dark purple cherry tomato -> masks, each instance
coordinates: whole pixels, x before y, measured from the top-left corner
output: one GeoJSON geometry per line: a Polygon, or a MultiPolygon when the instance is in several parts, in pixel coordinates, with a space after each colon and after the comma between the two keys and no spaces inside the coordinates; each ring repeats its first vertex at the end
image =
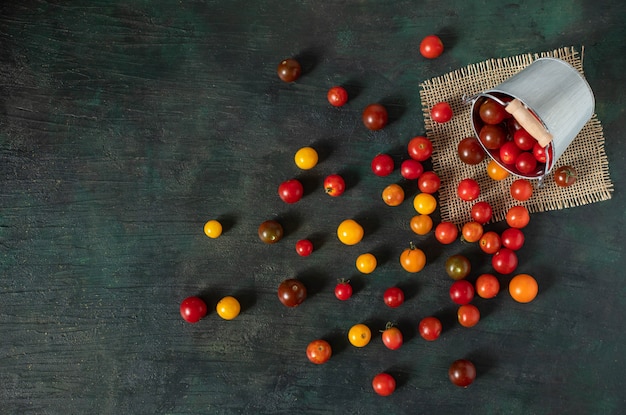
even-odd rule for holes
{"type": "Polygon", "coordinates": [[[457,150],[458,155],[460,160],[466,164],[474,165],[478,164],[484,160],[485,154],[483,147],[480,144],[477,138],[473,137],[468,137],[463,139],[458,143],[457,150]]]}
{"type": "Polygon", "coordinates": [[[509,116],[505,109],[502,105],[491,99],[487,98],[479,107],[479,115],[482,121],[488,124],[493,124],[491,125],[500,124],[506,118],[509,116]]]}
{"type": "Polygon", "coordinates": [[[261,241],[268,244],[272,244],[277,242],[281,240],[284,234],[283,226],[278,222],[274,220],[268,220],[263,222],[262,222],[258,229],[258,234],[261,241]]]}
{"type": "Polygon", "coordinates": [[[282,304],[288,307],[295,307],[301,304],[305,300],[307,296],[307,292],[306,288],[302,282],[296,279],[287,279],[280,283],[277,294],[278,294],[278,297],[282,304]]]}
{"type": "Polygon", "coordinates": [[[302,69],[300,63],[296,60],[292,58],[283,60],[279,64],[277,70],[278,75],[281,80],[285,82],[292,82],[296,80],[300,77],[302,69]]]}
{"type": "Polygon", "coordinates": [[[505,143],[507,135],[506,131],[499,125],[495,125],[485,124],[480,130],[479,134],[479,138],[482,143],[484,147],[490,150],[497,150],[505,143]]]}

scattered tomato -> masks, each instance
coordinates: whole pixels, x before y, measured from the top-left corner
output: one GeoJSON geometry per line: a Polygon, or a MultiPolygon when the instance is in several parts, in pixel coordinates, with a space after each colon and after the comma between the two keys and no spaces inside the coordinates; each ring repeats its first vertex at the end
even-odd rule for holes
{"type": "Polygon", "coordinates": [[[292,82],[296,80],[300,77],[302,70],[300,63],[296,60],[292,58],[288,58],[281,61],[277,68],[277,73],[280,79],[285,82],[292,82]]]}
{"type": "Polygon", "coordinates": [[[482,236],[484,232],[484,228],[482,224],[478,222],[474,221],[469,221],[464,224],[461,231],[462,239],[464,241],[470,243],[478,242],[482,236]]]}
{"type": "Polygon", "coordinates": [[[458,230],[457,226],[453,223],[444,221],[438,224],[435,229],[435,237],[440,243],[445,244],[450,244],[456,240],[458,236],[458,230]]]}
{"type": "Polygon", "coordinates": [[[363,253],[357,257],[356,262],[356,267],[361,273],[366,274],[370,274],[376,269],[377,265],[377,260],[375,256],[371,253],[363,253]]]}
{"type": "Polygon", "coordinates": [[[382,198],[385,204],[392,207],[399,206],[404,200],[404,194],[405,196],[404,189],[399,185],[394,183],[387,186],[383,190],[382,194],[382,198]]]}
{"type": "Polygon", "coordinates": [[[302,197],[304,193],[303,187],[300,181],[296,179],[290,179],[280,184],[278,190],[279,197],[286,203],[291,204],[298,202],[302,197]]]}
{"type": "Polygon", "coordinates": [[[301,239],[296,242],[295,247],[296,251],[299,255],[304,257],[308,256],[312,253],[314,248],[313,244],[310,240],[306,239],[301,239]]]}
{"type": "Polygon", "coordinates": [[[561,166],[555,170],[554,175],[554,180],[557,185],[561,187],[568,187],[574,184],[578,178],[578,174],[575,168],[571,166],[561,166]]]}
{"type": "Polygon", "coordinates": [[[480,194],[480,187],[477,181],[471,178],[467,178],[460,181],[457,188],[457,194],[462,200],[467,201],[472,201],[476,199],[480,194]]]}
{"type": "Polygon", "coordinates": [[[449,291],[450,297],[455,304],[462,305],[467,304],[471,302],[474,296],[475,291],[473,285],[468,281],[463,279],[454,282],[450,287],[449,291]]]}
{"type": "Polygon", "coordinates": [[[420,214],[421,215],[416,215],[411,218],[410,223],[411,230],[415,233],[419,235],[426,235],[432,230],[433,224],[432,218],[428,215],[420,214]]]}
{"type": "Polygon", "coordinates": [[[453,116],[453,112],[450,106],[447,102],[439,102],[432,107],[430,113],[432,120],[438,123],[445,123],[451,120],[453,116]]]}
{"type": "Polygon", "coordinates": [[[397,350],[402,346],[403,342],[403,336],[401,331],[390,323],[387,323],[385,330],[382,331],[382,342],[388,349],[393,350],[397,350]]]}
{"type": "Polygon", "coordinates": [[[277,221],[273,220],[268,220],[261,223],[258,229],[258,235],[262,242],[269,244],[273,244],[281,240],[284,234],[283,226],[277,221]]]}
{"type": "Polygon", "coordinates": [[[391,287],[386,290],[385,291],[383,296],[384,302],[388,307],[392,308],[396,308],[403,304],[405,299],[404,292],[398,287],[391,287]]]}
{"type": "Polygon", "coordinates": [[[471,216],[473,220],[483,225],[487,223],[491,220],[492,216],[492,209],[489,203],[484,201],[481,201],[474,204],[471,209],[471,216]]]}
{"type": "Polygon", "coordinates": [[[349,281],[340,280],[342,281],[338,282],[336,286],[334,291],[336,298],[342,301],[345,301],[352,297],[353,292],[353,289],[349,281]]]}
{"type": "Polygon", "coordinates": [[[387,154],[377,154],[373,159],[371,164],[371,168],[373,172],[376,176],[383,177],[390,175],[394,169],[394,162],[391,156],[387,154]]]}
{"type": "Polygon", "coordinates": [[[367,106],[364,110],[362,114],[362,119],[363,123],[367,129],[374,131],[379,130],[383,128],[387,125],[388,119],[388,114],[386,109],[383,105],[376,103],[367,106]]]}
{"type": "Polygon", "coordinates": [[[341,195],[345,192],[346,186],[343,177],[338,174],[333,174],[326,177],[323,184],[325,193],[331,196],[336,197],[341,195]]]}
{"type": "Polygon", "coordinates": [[[480,318],[480,311],[475,305],[471,304],[466,304],[460,306],[457,312],[457,318],[459,322],[462,326],[467,328],[475,326],[479,322],[480,318]]]}
{"type": "Polygon", "coordinates": [[[482,236],[479,241],[479,245],[482,251],[488,254],[495,254],[501,247],[501,240],[500,235],[494,231],[487,231],[482,236]]]}
{"type": "Polygon", "coordinates": [[[534,277],[528,274],[519,274],[512,278],[509,284],[509,293],[514,300],[521,303],[528,303],[535,299],[538,292],[538,284],[534,277]]]}
{"type": "Polygon", "coordinates": [[[402,177],[408,180],[414,180],[420,177],[424,170],[422,165],[419,161],[412,159],[406,159],[401,164],[401,169],[400,169],[402,177]]]}
{"type": "Polygon", "coordinates": [[[347,219],[342,221],[338,227],[337,230],[338,239],[345,245],[354,245],[358,243],[362,240],[364,233],[362,226],[352,219],[347,219]]]}
{"type": "Polygon", "coordinates": [[[529,212],[526,207],[521,205],[510,207],[506,214],[506,221],[509,226],[515,228],[521,229],[528,225],[530,218],[529,212]]]}
{"type": "Polygon", "coordinates": [[[404,249],[400,256],[400,263],[403,269],[408,272],[413,273],[419,272],[424,268],[426,261],[426,257],[424,252],[411,243],[409,248],[404,249]]]}
{"type": "Polygon", "coordinates": [[[421,192],[424,193],[432,194],[438,191],[440,187],[441,181],[439,177],[435,172],[431,171],[425,171],[418,179],[418,187],[421,192]]]}
{"type": "Polygon", "coordinates": [[[435,197],[428,193],[419,193],[414,197],[413,204],[414,208],[416,212],[425,215],[429,215],[435,211],[437,206],[437,201],[435,197]]]}
{"type": "Polygon", "coordinates": [[[361,323],[355,325],[351,327],[348,333],[348,337],[349,341],[353,346],[358,347],[364,347],[370,342],[371,338],[371,331],[367,325],[361,323]]]}
{"type": "Polygon", "coordinates": [[[379,373],[373,378],[372,382],[372,386],[374,390],[378,395],[383,396],[389,396],[395,391],[396,387],[396,382],[394,378],[390,375],[386,373],[379,373]]]}
{"type": "Polygon", "coordinates": [[[490,160],[487,166],[487,173],[493,180],[500,181],[508,177],[510,173],[505,169],[500,166],[495,160],[490,160]]]}
{"type": "Polygon", "coordinates": [[[210,220],[205,223],[205,224],[203,229],[206,236],[213,239],[217,238],[222,235],[223,228],[220,222],[216,220],[210,220]]]}
{"type": "Polygon", "coordinates": [[[428,341],[433,341],[439,338],[442,331],[442,326],[441,322],[438,318],[430,316],[422,319],[419,324],[419,332],[422,338],[428,341]]]}
{"type": "Polygon", "coordinates": [[[524,201],[529,200],[532,195],[533,191],[533,187],[530,181],[526,179],[517,179],[513,181],[510,187],[510,193],[513,198],[519,201],[524,201]]]}
{"type": "Polygon", "coordinates": [[[448,371],[448,375],[451,382],[455,385],[461,387],[468,387],[475,380],[476,376],[476,369],[474,365],[471,361],[464,359],[459,359],[452,363],[448,371]]]}
{"type": "Polygon", "coordinates": [[[502,248],[493,255],[492,260],[492,265],[495,271],[501,274],[506,275],[510,274],[516,269],[518,264],[518,260],[517,256],[514,251],[508,248],[502,248]]]}
{"type": "Polygon", "coordinates": [[[485,156],[485,152],[483,148],[480,144],[477,138],[472,136],[463,139],[458,143],[457,148],[457,153],[461,161],[466,164],[473,165],[479,164],[483,161],[485,156]]]}
{"type": "Polygon", "coordinates": [[[491,274],[482,274],[476,279],[475,286],[476,294],[482,298],[487,299],[493,298],[499,293],[500,287],[499,281],[495,275],[491,274]]]}
{"type": "Polygon", "coordinates": [[[327,94],[327,99],[330,104],[336,107],[340,107],[346,104],[348,100],[348,94],[345,88],[339,86],[335,86],[330,88],[327,94]]]}
{"type": "Polygon", "coordinates": [[[309,170],[316,166],[319,160],[319,157],[317,152],[314,148],[310,147],[302,147],[295,153],[294,157],[294,161],[297,167],[303,170],[309,170]]]}
{"type": "Polygon", "coordinates": [[[445,263],[445,269],[448,276],[454,280],[460,280],[466,278],[469,274],[471,270],[471,264],[469,260],[466,256],[459,254],[456,254],[449,256],[445,263]]]}
{"type": "Polygon", "coordinates": [[[186,297],[181,303],[180,306],[180,313],[182,317],[186,322],[191,323],[195,323],[206,316],[207,312],[207,306],[205,302],[200,298],[196,296],[186,297]]]}
{"type": "Polygon", "coordinates": [[[231,320],[235,318],[239,315],[241,310],[241,306],[239,302],[235,297],[231,296],[226,296],[219,301],[216,306],[216,311],[219,316],[225,320],[231,320]]]}
{"type": "Polygon", "coordinates": [[[428,35],[421,40],[420,47],[420,52],[422,56],[428,59],[433,59],[439,57],[443,53],[444,49],[443,43],[439,37],[435,35],[428,35]]]}
{"type": "Polygon", "coordinates": [[[303,302],[304,302],[307,296],[307,290],[304,284],[300,281],[296,279],[286,279],[280,283],[277,291],[278,297],[282,304],[288,307],[295,307],[299,306],[303,302]]]}
{"type": "Polygon", "coordinates": [[[312,363],[317,364],[322,364],[327,362],[331,358],[332,354],[332,348],[330,344],[325,340],[321,339],[317,339],[309,343],[306,349],[306,353],[307,357],[312,363]]]}
{"type": "Polygon", "coordinates": [[[432,142],[426,137],[422,136],[417,136],[412,138],[409,142],[407,146],[408,153],[411,159],[422,162],[427,160],[431,157],[433,150],[432,142]]]}
{"type": "Polygon", "coordinates": [[[515,228],[508,228],[502,232],[501,237],[502,246],[510,249],[514,251],[518,250],[524,245],[525,239],[523,232],[519,229],[515,228]]]}

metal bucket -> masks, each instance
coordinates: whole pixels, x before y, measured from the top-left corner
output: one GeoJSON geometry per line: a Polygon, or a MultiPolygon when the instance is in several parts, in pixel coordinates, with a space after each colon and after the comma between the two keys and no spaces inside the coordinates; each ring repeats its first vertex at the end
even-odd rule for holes
{"type": "Polygon", "coordinates": [[[556,162],[594,113],[595,100],[590,86],[577,70],[565,61],[553,58],[539,58],[521,71],[494,88],[472,97],[472,125],[478,138],[483,124],[478,112],[481,104],[488,98],[494,99],[504,105],[506,109],[540,144],[545,150],[547,158],[545,163],[539,163],[536,170],[530,173],[523,174],[513,165],[503,163],[497,151],[488,149],[481,143],[486,152],[501,166],[511,173],[525,178],[540,179],[550,172],[556,162]]]}

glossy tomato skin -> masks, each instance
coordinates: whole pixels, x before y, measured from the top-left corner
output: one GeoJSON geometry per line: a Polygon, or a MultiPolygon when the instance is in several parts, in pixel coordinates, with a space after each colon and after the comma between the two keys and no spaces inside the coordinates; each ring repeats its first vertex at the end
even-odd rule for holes
{"type": "Polygon", "coordinates": [[[471,243],[478,242],[484,233],[484,229],[483,225],[475,221],[469,221],[464,224],[462,228],[461,233],[463,241],[471,243]]]}
{"type": "Polygon", "coordinates": [[[298,202],[302,197],[304,193],[303,185],[299,180],[295,179],[290,179],[280,184],[278,190],[279,197],[286,203],[291,204],[298,202]]]}
{"type": "Polygon", "coordinates": [[[474,365],[471,361],[464,359],[459,359],[452,363],[449,368],[448,375],[451,382],[455,385],[461,387],[468,387],[475,380],[476,376],[476,369],[474,365]]]}
{"type": "Polygon", "coordinates": [[[300,281],[296,279],[287,279],[279,284],[277,295],[279,299],[284,306],[289,307],[295,307],[299,306],[303,302],[304,302],[307,296],[307,290],[304,284],[300,281]]]}
{"type": "Polygon", "coordinates": [[[314,248],[313,244],[310,240],[306,239],[301,239],[296,242],[295,247],[296,251],[300,256],[304,257],[308,256],[312,253],[314,248]]]}
{"type": "Polygon", "coordinates": [[[389,175],[393,172],[395,166],[393,158],[387,154],[377,154],[372,160],[371,165],[371,169],[373,173],[377,176],[381,177],[385,177],[389,175]]]}
{"type": "Polygon", "coordinates": [[[299,78],[302,72],[301,64],[296,60],[292,58],[288,58],[280,62],[277,68],[277,74],[281,80],[288,83],[293,82],[299,78]]]}
{"type": "Polygon", "coordinates": [[[499,281],[495,275],[491,274],[482,274],[476,279],[475,286],[475,290],[477,295],[482,298],[487,299],[495,297],[499,293],[500,287],[499,281]]]}
{"type": "Polygon", "coordinates": [[[463,305],[467,304],[471,302],[473,298],[475,293],[474,286],[469,281],[465,280],[459,280],[454,282],[451,286],[449,290],[450,297],[454,303],[459,305],[463,305]]]}
{"type": "Polygon", "coordinates": [[[523,232],[519,229],[515,228],[508,228],[502,232],[501,237],[502,246],[515,251],[519,250],[523,245],[525,241],[525,237],[523,232]]]}
{"type": "Polygon", "coordinates": [[[336,284],[334,292],[336,297],[336,298],[342,301],[345,301],[352,297],[353,292],[353,289],[349,281],[341,281],[336,284]]]}
{"type": "Polygon", "coordinates": [[[388,323],[385,329],[382,333],[382,339],[383,343],[388,349],[393,350],[397,350],[402,346],[403,342],[403,335],[401,331],[397,327],[393,326],[389,323],[388,323]]]}
{"type": "Polygon", "coordinates": [[[479,241],[479,245],[482,251],[488,254],[495,254],[501,247],[501,238],[499,234],[494,231],[487,231],[482,236],[479,241]]]}
{"type": "Polygon", "coordinates": [[[517,158],[515,162],[515,166],[518,171],[523,174],[527,175],[532,173],[536,170],[537,166],[537,161],[533,154],[529,152],[522,152],[517,158]]]}
{"type": "Polygon", "coordinates": [[[471,264],[469,260],[466,256],[459,254],[454,254],[446,259],[445,266],[446,272],[451,279],[456,280],[460,280],[466,278],[469,274],[471,270],[471,264]]]}
{"type": "Polygon", "coordinates": [[[450,222],[445,222],[445,221],[438,224],[435,229],[435,237],[440,243],[445,244],[451,244],[457,239],[458,235],[458,229],[456,225],[450,222]]]}
{"type": "Polygon", "coordinates": [[[408,180],[415,180],[419,178],[424,171],[423,165],[418,161],[413,159],[404,160],[401,164],[401,173],[402,177],[408,180]]]}
{"type": "Polygon", "coordinates": [[[518,264],[518,260],[517,256],[514,251],[508,248],[502,248],[493,255],[492,260],[492,265],[495,271],[501,274],[506,275],[510,274],[517,268],[518,264]]]}
{"type": "Polygon", "coordinates": [[[420,46],[420,52],[422,56],[428,59],[434,59],[440,56],[444,52],[444,47],[443,43],[439,37],[435,35],[429,35],[422,39],[420,46]]]}
{"type": "Polygon", "coordinates": [[[428,341],[434,341],[438,339],[442,331],[442,323],[438,318],[431,316],[423,318],[420,322],[418,329],[420,334],[422,338],[428,341]]]}
{"type": "Polygon", "coordinates": [[[336,107],[340,107],[346,104],[348,100],[348,94],[345,88],[339,86],[335,86],[330,88],[327,94],[327,100],[331,105],[336,107]]]}
{"type": "Polygon", "coordinates": [[[460,181],[457,188],[457,194],[462,200],[467,201],[472,201],[478,198],[480,194],[480,187],[477,181],[471,178],[467,178],[460,181]]]}
{"type": "Polygon", "coordinates": [[[509,115],[506,111],[504,107],[495,101],[489,98],[488,98],[479,106],[479,116],[484,123],[493,125],[498,124],[504,121],[509,115]]]}
{"type": "Polygon", "coordinates": [[[481,201],[474,204],[471,209],[471,216],[473,220],[483,225],[487,223],[491,220],[492,216],[492,209],[489,203],[484,201],[481,201]]]}
{"type": "Polygon", "coordinates": [[[438,123],[446,123],[451,120],[453,116],[453,112],[450,106],[447,102],[439,102],[432,107],[430,113],[432,120],[438,123]]]}
{"type": "Polygon", "coordinates": [[[462,326],[467,328],[475,326],[479,322],[480,318],[480,311],[475,305],[471,304],[464,304],[466,305],[461,305],[457,311],[457,318],[459,322],[462,326]]]}
{"type": "Polygon", "coordinates": [[[400,263],[403,269],[408,272],[412,273],[416,273],[422,270],[426,263],[426,257],[424,252],[420,249],[416,247],[411,243],[409,248],[404,249],[400,256],[400,263]]]}
{"type": "Polygon", "coordinates": [[[273,244],[281,240],[284,234],[283,226],[277,221],[273,220],[268,220],[261,223],[258,229],[258,235],[262,242],[269,244],[273,244]]]}
{"type": "Polygon", "coordinates": [[[332,348],[330,344],[325,340],[321,339],[317,339],[309,343],[306,349],[306,353],[307,357],[312,363],[317,364],[324,364],[331,358],[332,354],[332,348]]]}
{"type": "Polygon", "coordinates": [[[485,156],[485,152],[483,148],[476,137],[468,137],[463,139],[458,143],[457,148],[457,153],[460,159],[463,163],[471,165],[475,165],[480,163],[484,160],[485,156]]]}
{"type": "Polygon", "coordinates": [[[432,143],[427,137],[421,136],[417,136],[412,138],[409,142],[407,146],[408,153],[411,158],[415,160],[420,162],[428,160],[432,156],[433,148],[432,143]]]}
{"type": "Polygon", "coordinates": [[[479,134],[479,138],[482,143],[484,147],[490,150],[497,150],[505,143],[507,134],[505,130],[499,125],[485,124],[480,130],[479,134]]]}
{"type": "Polygon", "coordinates": [[[418,179],[418,187],[421,192],[424,193],[432,194],[438,191],[441,185],[441,181],[439,177],[435,172],[431,171],[427,171],[422,173],[422,174],[418,179]]]}
{"type": "Polygon", "coordinates": [[[507,141],[501,146],[499,150],[500,160],[505,164],[510,165],[514,165],[518,157],[522,152],[519,148],[515,143],[511,141],[507,141]]]}
{"type": "Polygon", "coordinates": [[[510,207],[505,216],[506,221],[509,226],[514,228],[521,229],[528,225],[530,220],[530,216],[528,211],[526,207],[521,205],[510,207]]]}
{"type": "Polygon", "coordinates": [[[405,299],[404,292],[400,288],[396,287],[390,287],[385,291],[383,296],[384,302],[388,307],[392,308],[396,308],[403,304],[405,299]]]}
{"type": "Polygon", "coordinates": [[[325,178],[323,185],[325,193],[332,197],[336,197],[341,196],[345,192],[346,186],[345,181],[341,175],[337,174],[331,174],[325,178]]]}
{"type": "Polygon", "coordinates": [[[557,185],[561,187],[568,187],[574,184],[578,178],[578,174],[575,168],[571,166],[561,166],[555,170],[554,175],[554,180],[557,185]]]}
{"type": "Polygon", "coordinates": [[[196,296],[186,297],[181,303],[180,306],[180,313],[182,317],[186,322],[191,323],[196,323],[207,315],[207,306],[205,302],[200,298],[196,296]]]}
{"type": "Polygon", "coordinates": [[[546,163],[547,159],[547,155],[546,148],[542,147],[537,141],[533,146],[532,153],[538,163],[546,163]]]}
{"type": "Polygon", "coordinates": [[[521,303],[526,303],[530,302],[536,298],[538,291],[538,285],[536,279],[528,274],[519,274],[512,278],[509,284],[509,293],[514,300],[521,303]]]}
{"type": "Polygon", "coordinates": [[[394,378],[390,375],[386,373],[379,373],[373,378],[372,382],[372,386],[374,390],[378,395],[383,396],[389,396],[395,391],[396,387],[396,382],[394,378]]]}
{"type": "Polygon", "coordinates": [[[511,183],[510,188],[510,193],[513,198],[519,201],[525,201],[529,199],[532,195],[533,191],[533,187],[530,181],[526,179],[517,179],[511,183]]]}
{"type": "Polygon", "coordinates": [[[531,151],[537,142],[526,130],[521,127],[515,131],[513,136],[513,140],[520,150],[525,151],[531,151]]]}
{"type": "Polygon", "coordinates": [[[362,114],[362,121],[366,128],[373,131],[380,130],[386,126],[388,121],[388,113],[386,109],[383,105],[376,103],[367,106],[364,110],[362,114]]]}

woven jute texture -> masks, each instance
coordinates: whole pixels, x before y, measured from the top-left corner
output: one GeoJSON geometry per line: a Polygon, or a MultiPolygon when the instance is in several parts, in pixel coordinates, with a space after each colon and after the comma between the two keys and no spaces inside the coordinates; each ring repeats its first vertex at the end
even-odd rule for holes
{"type": "Polygon", "coordinates": [[[610,199],[614,189],[609,174],[609,166],[604,147],[604,136],[601,124],[595,113],[554,165],[553,169],[544,179],[540,186],[538,180],[532,180],[534,188],[532,198],[522,203],[513,199],[509,190],[511,183],[520,177],[512,175],[501,181],[495,181],[488,176],[486,167],[490,156],[478,165],[468,165],[460,161],[457,154],[457,143],[464,138],[475,135],[471,121],[471,103],[466,103],[463,97],[469,97],[495,87],[533,62],[540,57],[554,57],[568,62],[583,75],[582,57],[574,47],[546,52],[489,60],[462,68],[439,77],[433,78],[419,85],[427,137],[433,142],[432,168],[441,178],[439,201],[441,220],[452,222],[459,225],[470,220],[471,202],[462,201],[456,194],[458,183],[465,178],[474,178],[480,184],[481,192],[479,199],[489,202],[493,210],[492,223],[505,219],[506,211],[512,206],[521,204],[526,206],[531,213],[568,208],[610,199]],[[554,184],[553,173],[561,165],[572,165],[578,170],[579,178],[575,184],[564,189],[554,184]],[[453,109],[454,115],[451,121],[441,124],[432,121],[429,111],[432,106],[441,101],[447,101],[453,109]]]}

